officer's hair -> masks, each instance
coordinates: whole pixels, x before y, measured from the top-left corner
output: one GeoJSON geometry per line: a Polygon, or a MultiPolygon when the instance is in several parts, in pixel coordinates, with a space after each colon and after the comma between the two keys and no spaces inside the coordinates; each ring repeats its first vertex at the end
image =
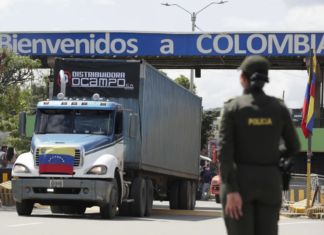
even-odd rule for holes
{"type": "Polygon", "coordinates": [[[268,78],[267,74],[260,72],[256,72],[252,74],[248,73],[243,71],[243,75],[247,78],[250,84],[250,87],[253,89],[258,90],[262,89],[266,82],[269,82],[269,78],[268,78]]]}
{"type": "Polygon", "coordinates": [[[262,72],[256,72],[252,74],[248,73],[243,71],[243,74],[250,82],[251,78],[253,80],[261,80],[267,82],[268,82],[268,75],[262,72]]]}

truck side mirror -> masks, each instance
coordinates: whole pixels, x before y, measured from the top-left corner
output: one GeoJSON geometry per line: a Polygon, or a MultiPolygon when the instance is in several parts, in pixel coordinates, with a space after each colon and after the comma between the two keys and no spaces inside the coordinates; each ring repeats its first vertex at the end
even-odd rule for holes
{"type": "Polygon", "coordinates": [[[139,118],[138,120],[138,116],[139,115],[131,113],[133,114],[130,114],[129,119],[129,137],[133,139],[135,139],[137,136],[137,130],[138,122],[139,118]]]}
{"type": "Polygon", "coordinates": [[[19,123],[18,130],[19,136],[26,136],[26,113],[23,111],[19,113],[19,123]]]}

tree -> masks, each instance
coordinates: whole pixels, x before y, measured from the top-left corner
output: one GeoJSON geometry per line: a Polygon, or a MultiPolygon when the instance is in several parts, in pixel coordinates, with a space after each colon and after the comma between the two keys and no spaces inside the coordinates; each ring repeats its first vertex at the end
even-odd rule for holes
{"type": "Polygon", "coordinates": [[[21,139],[18,134],[18,126],[19,112],[30,105],[29,104],[31,94],[30,89],[21,90],[19,86],[15,86],[6,88],[4,93],[0,94],[0,121],[0,131],[5,132],[10,132],[9,137],[5,139],[6,144],[14,147],[19,152],[29,150],[30,145],[27,141],[31,140],[27,138],[21,139]]]}
{"type": "Polygon", "coordinates": [[[5,48],[0,56],[0,132],[9,132],[10,134],[8,138],[2,139],[7,145],[14,146],[18,153],[28,151],[30,147],[30,138],[25,138],[21,139],[18,134],[18,128],[19,112],[26,108],[30,107],[31,105],[35,106],[40,97],[47,93],[43,85],[34,85],[30,86],[27,82],[34,78],[34,71],[41,65],[39,60],[33,60],[26,56],[18,55],[6,49],[5,48]]]}
{"type": "Polygon", "coordinates": [[[167,73],[161,70],[159,70],[160,72],[166,76],[167,76],[167,73]]]}
{"type": "MultiPolygon", "coordinates": [[[[185,76],[184,75],[180,75],[180,77],[179,77],[174,80],[176,82],[188,90],[189,90],[190,86],[190,82],[189,79],[185,76]]],[[[194,83],[193,92],[195,95],[196,93],[196,86],[194,83]]]]}
{"type": "Polygon", "coordinates": [[[12,52],[5,48],[4,50],[0,49],[0,93],[4,93],[8,87],[12,87],[18,85],[22,85],[26,82],[34,78],[34,70],[41,66],[40,60],[33,60],[26,56],[22,56],[12,52]]]}
{"type": "Polygon", "coordinates": [[[201,150],[202,150],[207,147],[206,146],[210,140],[213,135],[214,130],[215,132],[215,127],[213,123],[217,116],[218,118],[219,116],[219,111],[214,111],[210,114],[202,114],[202,118],[201,137],[201,150]]]}

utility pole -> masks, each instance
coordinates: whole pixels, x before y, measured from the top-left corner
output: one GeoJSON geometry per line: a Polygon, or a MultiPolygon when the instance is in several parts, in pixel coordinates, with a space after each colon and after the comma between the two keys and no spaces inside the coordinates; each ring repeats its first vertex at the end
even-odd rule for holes
{"type": "MultiPolygon", "coordinates": [[[[162,2],[162,5],[167,6],[176,6],[187,12],[191,15],[192,27],[192,32],[194,32],[196,27],[197,27],[195,23],[196,23],[196,18],[197,14],[204,10],[210,6],[214,4],[223,4],[229,2],[227,1],[222,1],[220,2],[213,2],[208,5],[199,11],[197,12],[190,13],[190,12],[179,5],[177,4],[169,4],[167,3],[163,4],[162,2]]],[[[191,69],[190,82],[190,87],[189,91],[193,93],[194,83],[194,69],[191,69]]]]}

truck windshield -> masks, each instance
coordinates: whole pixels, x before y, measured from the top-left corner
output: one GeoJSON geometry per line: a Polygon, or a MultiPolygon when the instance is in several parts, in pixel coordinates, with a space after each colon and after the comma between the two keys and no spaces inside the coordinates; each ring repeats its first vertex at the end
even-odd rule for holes
{"type": "Polygon", "coordinates": [[[57,133],[82,134],[108,135],[112,134],[113,128],[114,111],[98,110],[66,110],[44,109],[38,109],[37,112],[35,132],[37,134],[57,133]]]}

